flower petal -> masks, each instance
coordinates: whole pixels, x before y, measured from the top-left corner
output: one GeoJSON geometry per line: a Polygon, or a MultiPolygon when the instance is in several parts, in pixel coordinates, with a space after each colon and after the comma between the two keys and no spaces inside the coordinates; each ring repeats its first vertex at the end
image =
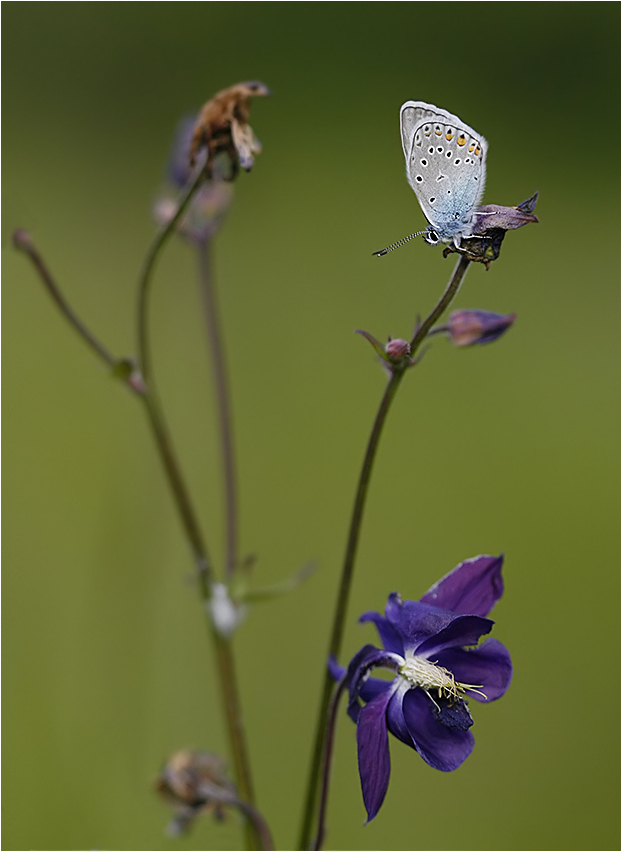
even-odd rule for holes
{"type": "Polygon", "coordinates": [[[398,633],[385,617],[378,613],[373,611],[369,611],[360,616],[359,622],[364,623],[370,621],[374,623],[378,631],[381,640],[385,648],[403,656],[404,652],[403,645],[398,633]]]}
{"type": "Polygon", "coordinates": [[[474,685],[481,689],[486,698],[474,692],[468,696],[480,701],[494,701],[503,695],[509,686],[512,676],[512,665],[509,652],[502,643],[495,639],[489,638],[476,649],[450,648],[441,652],[438,656],[438,663],[451,671],[457,681],[474,685]]]}
{"type": "Polygon", "coordinates": [[[368,823],[375,817],[384,799],[388,787],[390,774],[390,760],[386,719],[386,712],[393,690],[388,690],[368,703],[360,712],[357,725],[358,762],[364,803],[368,816],[368,823]]]}
{"type": "MultiPolygon", "coordinates": [[[[349,693],[350,693],[348,711],[352,718],[358,718],[359,705],[358,699],[366,685],[370,670],[377,667],[385,667],[395,670],[404,660],[398,655],[379,649],[372,645],[365,645],[355,656],[350,663],[348,669],[349,693]]],[[[386,681],[380,681],[384,683],[391,683],[386,681]]]]}
{"type": "Polygon", "coordinates": [[[405,650],[414,650],[426,640],[436,635],[450,624],[454,620],[461,617],[454,612],[446,610],[417,601],[401,601],[398,596],[390,595],[385,612],[388,620],[400,636],[405,650]]]}
{"type": "Polygon", "coordinates": [[[408,691],[404,694],[402,706],[405,723],[411,735],[416,749],[424,760],[434,768],[443,771],[452,771],[459,767],[470,754],[474,745],[474,739],[470,730],[464,730],[459,727],[451,727],[438,721],[438,713],[428,695],[419,687],[408,691]]]}
{"type": "Polygon", "coordinates": [[[452,647],[470,645],[475,645],[481,636],[490,632],[494,624],[492,620],[478,616],[464,615],[454,616],[450,624],[442,630],[419,645],[416,649],[416,655],[428,658],[435,656],[441,651],[452,647]]]}
{"type": "Polygon", "coordinates": [[[402,704],[405,693],[413,687],[403,679],[399,679],[401,680],[389,703],[386,716],[388,729],[393,735],[412,748],[415,748],[412,737],[408,729],[404,718],[402,704]]]}
{"type": "Polygon", "coordinates": [[[421,602],[462,614],[486,616],[503,594],[504,587],[501,572],[503,561],[503,554],[498,557],[483,555],[464,561],[439,581],[421,598],[421,602]]]}
{"type": "Polygon", "coordinates": [[[347,669],[342,666],[336,661],[335,657],[331,655],[329,658],[328,663],[329,672],[335,681],[339,681],[343,678],[347,671],[347,669]]]}

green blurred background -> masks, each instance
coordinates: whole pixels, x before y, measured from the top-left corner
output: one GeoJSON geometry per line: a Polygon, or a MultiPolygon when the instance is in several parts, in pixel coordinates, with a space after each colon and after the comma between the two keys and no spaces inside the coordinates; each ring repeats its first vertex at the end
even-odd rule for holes
{"type": "MultiPolygon", "coordinates": [[[[165,756],[184,745],[226,753],[212,658],[192,580],[192,565],[140,408],[121,385],[110,379],[56,312],[27,261],[10,246],[14,226],[28,227],[76,310],[116,354],[133,354],[136,276],[155,229],[150,216],[177,121],[220,89],[244,79],[261,79],[274,94],[253,104],[252,125],[265,147],[251,175],[241,175],[229,217],[215,244],[215,261],[231,371],[239,457],[243,551],[257,554],[256,583],[275,583],[311,559],[320,567],[302,590],[253,610],[235,642],[259,801],[281,848],[294,848],[337,578],[360,461],[385,381],[371,349],[353,330],[365,328],[380,338],[410,336],[416,315],[431,310],[455,263],[418,241],[380,260],[370,253],[425,224],[405,176],[398,129],[398,109],[405,99],[424,99],[456,113],[489,139],[487,202],[516,204],[538,189],[540,223],[507,235],[499,262],[471,269],[455,306],[519,313],[515,327],[495,345],[459,351],[440,339],[405,382],[391,415],[375,469],[348,620],[343,661],[376,634],[355,621],[360,611],[382,608],[390,590],[415,598],[465,557],[505,551],[506,594],[495,610],[495,634],[514,655],[515,681],[502,702],[474,708],[476,749],[452,775],[434,772],[412,751],[392,740],[392,780],[378,819],[366,827],[358,780],[354,727],[344,713],[339,724],[327,846],[338,849],[616,849],[618,841],[618,364],[619,10],[618,3],[232,3],[4,3],[4,849],[237,849],[242,840],[236,818],[221,826],[205,818],[182,840],[166,837],[167,809],[152,793],[152,782],[165,756]]],[[[158,267],[153,306],[156,366],[163,396],[213,553],[222,556],[220,474],[212,396],[191,248],[175,241],[158,267]]]]}

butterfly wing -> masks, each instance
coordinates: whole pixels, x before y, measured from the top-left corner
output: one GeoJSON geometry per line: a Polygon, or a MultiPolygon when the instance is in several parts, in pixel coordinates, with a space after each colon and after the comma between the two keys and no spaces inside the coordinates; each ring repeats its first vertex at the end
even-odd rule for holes
{"type": "Polygon", "coordinates": [[[402,105],[400,113],[400,127],[408,180],[415,193],[426,218],[442,240],[448,240],[456,236],[469,234],[472,212],[482,198],[485,183],[487,143],[484,138],[454,115],[443,109],[422,101],[408,101],[402,105]]]}

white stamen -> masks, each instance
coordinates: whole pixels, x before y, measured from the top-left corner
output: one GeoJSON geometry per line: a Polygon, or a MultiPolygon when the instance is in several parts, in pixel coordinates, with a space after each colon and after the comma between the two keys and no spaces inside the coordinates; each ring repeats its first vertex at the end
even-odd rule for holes
{"type": "Polygon", "coordinates": [[[419,657],[407,652],[404,663],[399,669],[399,674],[412,685],[420,687],[432,697],[432,693],[436,693],[439,698],[446,698],[455,701],[462,699],[466,690],[477,692],[487,698],[475,685],[457,682],[453,674],[445,668],[422,657],[419,657]]]}

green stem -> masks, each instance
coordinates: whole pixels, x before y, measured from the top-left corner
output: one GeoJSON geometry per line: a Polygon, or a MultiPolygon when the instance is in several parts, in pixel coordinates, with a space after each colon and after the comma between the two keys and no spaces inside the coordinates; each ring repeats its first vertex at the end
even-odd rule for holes
{"type": "Polygon", "coordinates": [[[137,327],[138,351],[138,364],[145,382],[149,381],[151,373],[151,361],[148,334],[148,300],[153,271],[157,257],[168,239],[173,233],[197,190],[205,178],[204,169],[207,157],[206,149],[199,156],[199,160],[182,196],[176,213],[168,223],[161,228],[150,248],[145,259],[139,282],[138,320],[137,327]]]}
{"type": "Polygon", "coordinates": [[[461,255],[455,267],[451,278],[444,293],[436,306],[424,322],[417,330],[411,342],[411,357],[414,357],[419,347],[436,321],[437,321],[447,308],[457,293],[463,281],[470,262],[464,255],[461,255]]]}
{"type": "Polygon", "coordinates": [[[226,575],[231,578],[237,565],[237,495],[235,461],[231,407],[224,348],[222,338],[218,307],[210,260],[210,238],[197,243],[199,267],[199,280],[204,309],[205,320],[215,386],[216,403],[222,452],[223,475],[225,496],[226,553],[225,566],[226,575]]]}
{"type": "MultiPolygon", "coordinates": [[[[254,809],[254,797],[250,764],[250,757],[247,745],[236,674],[234,653],[230,638],[222,636],[215,628],[206,607],[206,613],[215,653],[224,712],[236,783],[240,796],[250,807],[254,809]]],[[[211,584],[214,580],[214,575],[187,490],[182,477],[180,468],[175,458],[162,411],[155,393],[153,377],[147,383],[145,399],[148,415],[186,533],[192,547],[198,572],[202,600],[206,606],[211,598],[211,584]]],[[[203,178],[204,161],[198,165],[197,177],[192,180],[180,203],[177,213],[156,238],[148,254],[140,280],[138,330],[139,362],[142,366],[143,374],[151,374],[148,340],[147,301],[154,263],[167,238],[172,232],[203,178]]],[[[254,850],[262,847],[263,843],[254,820],[247,819],[245,823],[246,844],[248,849],[254,850]]]]}
{"type": "MultiPolygon", "coordinates": [[[[328,657],[338,657],[345,627],[345,619],[362,520],[373,464],[383,427],[392,401],[403,377],[404,372],[394,372],[391,376],[382,399],[369,440],[357,489],[346,549],[328,653],[328,657]]],[[[308,783],[300,846],[301,850],[309,849],[316,809],[319,776],[324,748],[325,734],[333,685],[333,680],[326,666],[316,732],[312,763],[308,783]]]]}
{"type": "Polygon", "coordinates": [[[48,292],[65,318],[87,344],[109,367],[114,368],[118,360],[101,344],[84,324],[73,310],[58,287],[49,270],[35,246],[29,233],[21,228],[13,233],[13,241],[16,248],[24,252],[29,258],[48,292]]]}
{"type": "Polygon", "coordinates": [[[322,777],[322,782],[316,839],[313,845],[313,850],[321,850],[324,840],[329,786],[333,744],[336,725],[337,712],[340,700],[346,686],[346,677],[344,676],[340,682],[335,685],[330,703],[327,722],[322,777]]]}
{"type": "MultiPolygon", "coordinates": [[[[369,484],[378,445],[389,410],[405,372],[394,368],[380,404],[366,450],[355,499],[342,571],[329,648],[328,657],[338,657],[341,647],[358,543],[369,484]]],[[[320,771],[325,747],[326,729],[333,683],[330,672],[326,667],[306,796],[299,849],[304,850],[309,848],[316,813],[320,771]]],[[[470,262],[461,255],[447,287],[437,305],[416,332],[411,343],[411,357],[413,357],[432,326],[447,308],[457,293],[470,262]]]]}
{"type": "MultiPolygon", "coordinates": [[[[201,598],[206,605],[210,599],[214,574],[196,515],[172,443],[166,423],[152,383],[149,387],[129,376],[126,380],[127,385],[142,401],[183,527],[191,547],[197,568],[201,598]]],[[[238,789],[249,809],[247,813],[255,812],[249,758],[242,718],[231,641],[217,633],[210,619],[208,623],[215,652],[230,746],[233,758],[234,772],[238,789]]],[[[119,361],[94,336],[74,312],[61,292],[28,233],[22,229],[14,233],[14,245],[28,256],[45,286],[63,315],[100,359],[109,367],[115,368],[119,361]]],[[[268,848],[265,832],[258,826],[257,820],[251,818],[244,823],[248,849],[268,848]]],[[[156,257],[153,248],[149,256],[156,257]]]]}
{"type": "Polygon", "coordinates": [[[187,538],[190,544],[197,569],[202,599],[209,600],[211,594],[210,585],[214,580],[214,573],[200,527],[178,462],[161,408],[151,386],[142,397],[148,419],[177,509],[187,538]]]}
{"type": "MultiPolygon", "coordinates": [[[[197,520],[178,464],[161,410],[154,397],[152,390],[143,397],[147,414],[187,538],[190,543],[197,568],[201,598],[205,607],[209,603],[214,574],[197,520]]],[[[209,630],[215,652],[223,709],[233,761],[234,775],[240,798],[256,813],[249,758],[236,674],[234,653],[231,640],[221,635],[209,620],[209,630]]],[[[248,849],[268,848],[256,819],[249,819],[244,823],[248,849]]]]}

